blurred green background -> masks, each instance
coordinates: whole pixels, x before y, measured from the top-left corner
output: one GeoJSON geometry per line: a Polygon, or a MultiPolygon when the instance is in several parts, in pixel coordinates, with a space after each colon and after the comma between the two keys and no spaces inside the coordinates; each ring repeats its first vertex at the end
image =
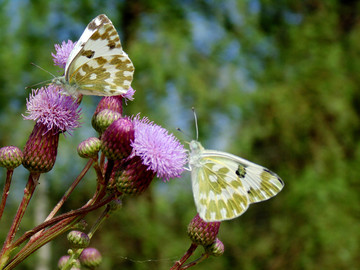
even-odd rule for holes
{"type": "MultiPolygon", "coordinates": [[[[188,0],[50,1],[0,0],[0,146],[11,145],[23,147],[34,123],[22,119],[29,91],[23,88],[49,79],[50,75],[29,64],[33,62],[55,74],[60,70],[51,63],[55,43],[70,39],[76,42],[89,21],[103,12],[112,20],[120,35],[124,49],[133,61],[136,70],[133,84],[136,99],[125,108],[126,115],[141,113],[175,134],[184,143],[196,137],[191,108],[195,105],[199,124],[199,139],[206,148],[227,151],[266,166],[281,176],[286,186],[278,196],[266,202],[254,205],[241,217],[221,224],[219,236],[226,248],[223,257],[211,258],[191,269],[358,269],[360,258],[360,186],[359,182],[360,170],[359,118],[360,114],[360,2],[355,0],[272,0],[204,0],[192,1],[188,0]],[[179,126],[186,135],[175,131],[179,126]]],[[[148,192],[139,197],[126,199],[122,210],[107,221],[93,239],[92,244],[100,250],[104,258],[100,269],[169,269],[173,262],[181,257],[190,245],[186,232],[187,225],[196,213],[191,191],[190,175],[186,171],[181,178],[165,183],[155,179],[148,192]]],[[[86,161],[77,156],[76,145],[87,137],[96,135],[89,122],[100,97],[85,97],[82,104],[83,124],[72,136],[61,137],[57,162],[53,170],[45,175],[30,205],[19,233],[28,230],[41,221],[41,213],[49,211],[84,165],[86,161]]],[[[19,266],[18,269],[55,269],[58,258],[66,253],[68,246],[64,235],[19,266]]],[[[15,172],[9,200],[0,228],[0,236],[3,240],[22,194],[27,173],[19,167],[15,172]]],[[[94,191],[95,176],[92,172],[81,184],[63,209],[74,209],[85,203],[94,191]]],[[[95,220],[96,214],[87,217],[89,225],[95,220]]],[[[1,186],[5,177],[5,170],[1,168],[1,186]]]]}

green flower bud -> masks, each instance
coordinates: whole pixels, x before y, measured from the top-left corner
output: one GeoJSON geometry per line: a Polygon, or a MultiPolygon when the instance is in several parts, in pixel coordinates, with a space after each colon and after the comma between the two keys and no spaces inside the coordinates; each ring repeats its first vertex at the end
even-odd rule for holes
{"type": "Polygon", "coordinates": [[[99,133],[101,134],[116,120],[121,118],[122,117],[120,113],[107,109],[105,109],[101,111],[93,116],[92,121],[92,125],[95,130],[99,133]]]}
{"type": "Polygon", "coordinates": [[[94,137],[90,137],[79,144],[77,148],[78,153],[80,157],[85,158],[91,158],[96,157],[98,153],[100,150],[101,145],[101,141],[98,138],[94,137]]]}
{"type": "Polygon", "coordinates": [[[219,256],[223,255],[224,251],[224,245],[221,240],[220,241],[217,237],[216,240],[210,245],[205,247],[205,250],[207,254],[214,256],[219,256]]]}
{"type": "Polygon", "coordinates": [[[90,242],[90,239],[86,233],[79,231],[74,230],[70,232],[69,232],[67,236],[67,238],[70,243],[72,248],[84,248],[88,246],[90,242]]]}
{"type": "MultiPolygon", "coordinates": [[[[69,255],[64,255],[66,256],[63,256],[59,259],[58,264],[58,268],[61,269],[65,266],[68,261],[70,257],[69,255]]],[[[73,263],[72,268],[69,270],[80,270],[81,264],[80,266],[80,262],[79,260],[75,260],[73,263]]]]}
{"type": "Polygon", "coordinates": [[[6,146],[1,148],[0,149],[0,166],[11,170],[17,167],[22,164],[23,158],[23,154],[21,150],[17,147],[13,146],[6,146]]]}

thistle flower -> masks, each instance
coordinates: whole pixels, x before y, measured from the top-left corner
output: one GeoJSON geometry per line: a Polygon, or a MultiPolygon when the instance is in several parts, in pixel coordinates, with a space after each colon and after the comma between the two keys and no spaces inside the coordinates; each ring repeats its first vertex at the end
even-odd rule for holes
{"type": "Polygon", "coordinates": [[[81,265],[85,265],[84,266],[89,268],[92,269],[100,265],[101,261],[102,261],[102,257],[100,253],[97,249],[93,248],[85,248],[81,254],[79,259],[81,263],[81,265]]]}
{"type": "Polygon", "coordinates": [[[133,154],[140,157],[144,165],[148,167],[148,169],[154,172],[158,178],[162,178],[164,180],[169,180],[170,178],[179,177],[182,172],[183,172],[186,161],[186,152],[184,148],[173,134],[169,134],[167,130],[151,122],[147,118],[139,119],[139,115],[134,118],[135,138],[131,145],[133,148],[133,154]]]}
{"type": "Polygon", "coordinates": [[[127,101],[130,100],[130,101],[134,100],[134,97],[133,97],[136,91],[137,90],[135,90],[130,86],[126,93],[121,96],[124,98],[125,104],[127,104],[127,101]]]}
{"type": "Polygon", "coordinates": [[[0,149],[0,166],[11,170],[17,167],[22,164],[23,158],[23,154],[21,150],[17,147],[13,146],[6,146],[1,148],[0,149]]]}
{"type": "Polygon", "coordinates": [[[64,69],[66,65],[67,60],[70,54],[76,43],[77,42],[74,43],[70,40],[68,40],[68,42],[63,41],[61,45],[57,44],[54,45],[56,52],[56,54],[52,53],[51,54],[53,58],[54,64],[64,69]]]}
{"type": "Polygon", "coordinates": [[[27,101],[27,110],[28,116],[22,116],[27,120],[34,120],[38,123],[41,123],[48,128],[45,133],[51,131],[52,133],[65,132],[71,133],[71,131],[80,126],[79,120],[80,118],[80,112],[79,105],[69,96],[61,95],[57,87],[53,85],[49,85],[49,86],[34,90],[27,101]]]}
{"type": "Polygon", "coordinates": [[[173,135],[168,134],[168,131],[145,118],[141,119],[137,116],[133,120],[135,132],[135,137],[131,144],[133,151],[131,155],[122,165],[121,170],[116,172],[114,178],[118,192],[130,195],[139,195],[147,189],[155,175],[160,178],[167,180],[171,178],[180,176],[186,161],[186,153],[183,147],[173,135]]]}
{"type": "Polygon", "coordinates": [[[55,162],[59,137],[60,132],[70,132],[75,128],[79,126],[79,113],[78,104],[73,101],[71,97],[62,95],[57,91],[56,87],[50,85],[49,87],[33,90],[32,93],[27,101],[27,110],[28,116],[23,116],[24,119],[37,121],[34,128],[24,148],[24,158],[23,163],[24,167],[33,172],[45,173],[51,170],[55,162]]]}
{"type": "Polygon", "coordinates": [[[188,226],[188,235],[192,242],[198,245],[207,246],[211,245],[216,239],[216,237],[218,233],[220,225],[220,222],[206,222],[200,218],[199,214],[198,213],[192,220],[188,226]]]}
{"type": "Polygon", "coordinates": [[[134,137],[134,126],[132,122],[129,118],[122,118],[113,122],[104,132],[101,137],[101,149],[104,154],[108,159],[115,160],[119,160],[129,156],[131,154],[132,148],[130,144],[134,137]]]}

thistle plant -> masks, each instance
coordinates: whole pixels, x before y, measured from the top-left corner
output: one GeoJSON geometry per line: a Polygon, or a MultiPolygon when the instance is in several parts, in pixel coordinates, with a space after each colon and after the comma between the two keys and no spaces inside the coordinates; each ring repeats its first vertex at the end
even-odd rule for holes
{"type": "MultiPolygon", "coordinates": [[[[125,95],[105,97],[101,99],[93,115],[91,122],[82,124],[91,126],[98,132],[98,137],[85,138],[77,147],[79,158],[88,159],[87,163],[42,223],[33,228],[29,228],[21,235],[17,234],[20,224],[38,184],[40,175],[56,169],[56,162],[60,135],[70,139],[70,135],[80,128],[81,111],[80,107],[81,96],[76,98],[65,95],[59,86],[50,85],[37,89],[33,89],[27,101],[27,109],[23,119],[35,121],[34,127],[23,149],[13,146],[5,146],[0,149],[0,166],[7,170],[0,207],[0,219],[4,212],[14,170],[21,165],[28,170],[28,180],[24,190],[24,194],[2,247],[0,254],[0,270],[9,270],[14,268],[45,244],[68,232],[69,249],[68,254],[61,257],[58,264],[59,269],[79,269],[83,266],[94,270],[101,262],[102,256],[98,250],[91,246],[91,239],[102,223],[114,212],[121,210],[122,201],[129,195],[140,195],[148,188],[155,177],[162,179],[164,184],[172,178],[180,177],[187,161],[187,152],[179,141],[165,129],[139,114],[135,116],[124,116],[123,111],[124,102],[133,100],[134,91],[131,87],[125,95]],[[96,188],[83,205],[77,209],[62,213],[62,207],[71,196],[73,191],[91,169],[96,171],[96,188]],[[100,208],[104,209],[96,221],[86,233],[82,224],[86,216],[100,208]]],[[[189,268],[210,255],[219,256],[224,250],[222,243],[217,238],[220,222],[206,223],[197,215],[189,225],[188,232],[192,244],[187,252],[171,269],[184,269],[189,268]],[[196,248],[201,245],[205,247],[205,254],[199,259],[184,266],[184,264],[196,248]]],[[[64,68],[70,52],[75,44],[69,41],[55,46],[56,53],[52,54],[55,65],[64,68]]]]}

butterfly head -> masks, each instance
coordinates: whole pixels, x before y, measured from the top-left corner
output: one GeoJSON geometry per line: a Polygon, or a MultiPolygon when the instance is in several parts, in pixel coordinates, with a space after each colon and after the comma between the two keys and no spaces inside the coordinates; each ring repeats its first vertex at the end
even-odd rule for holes
{"type": "Polygon", "coordinates": [[[197,140],[192,140],[190,143],[190,151],[195,154],[199,153],[204,150],[204,149],[200,142],[196,141],[197,140]]]}

